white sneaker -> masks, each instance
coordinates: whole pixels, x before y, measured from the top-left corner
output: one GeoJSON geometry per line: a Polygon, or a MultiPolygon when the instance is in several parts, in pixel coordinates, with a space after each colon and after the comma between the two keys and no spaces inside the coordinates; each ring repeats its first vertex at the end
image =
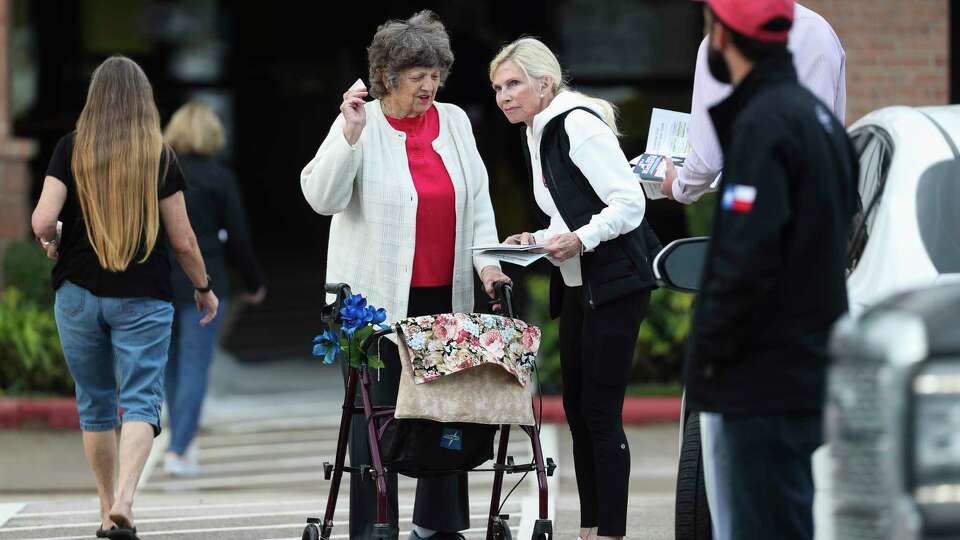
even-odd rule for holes
{"type": "Polygon", "coordinates": [[[193,467],[199,470],[199,464],[198,449],[196,443],[196,439],[187,447],[186,451],[182,457],[193,467]]]}
{"type": "Polygon", "coordinates": [[[191,463],[189,458],[180,456],[173,452],[168,451],[165,455],[164,460],[164,471],[171,476],[197,476],[199,473],[199,467],[196,462],[191,463]]]}

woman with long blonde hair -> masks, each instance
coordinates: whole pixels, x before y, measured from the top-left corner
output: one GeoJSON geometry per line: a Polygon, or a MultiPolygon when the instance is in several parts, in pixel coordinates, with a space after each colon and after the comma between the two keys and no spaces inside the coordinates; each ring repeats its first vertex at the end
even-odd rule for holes
{"type": "Polygon", "coordinates": [[[94,72],[76,130],[60,139],[48,166],[42,192],[32,217],[34,235],[56,261],[51,280],[56,293],[55,316],[65,357],[74,379],[85,453],[94,474],[99,495],[102,525],[96,536],[123,539],[136,538],[132,509],[136,486],[160,425],[164,369],[167,359],[173,313],[167,241],[195,287],[195,306],[206,314],[199,324],[206,324],[215,317],[218,308],[195,237],[187,217],[183,195],[184,182],[173,151],[164,146],[152,88],[142,69],[129,58],[114,56],[102,63],[94,72]]]}
{"type": "Polygon", "coordinates": [[[563,386],[563,404],[573,441],[573,457],[580,502],[581,540],[618,539],[625,537],[630,467],[629,446],[622,426],[622,407],[636,339],[655,284],[650,263],[660,244],[645,221],[645,197],[617,141],[616,110],[609,102],[573,91],[567,84],[556,56],[542,41],[524,37],[505,46],[490,63],[489,74],[497,104],[511,124],[524,124],[525,145],[536,204],[547,219],[540,230],[512,235],[504,241],[513,244],[540,244],[556,266],[551,279],[551,315],[560,318],[560,352],[563,386]]]}

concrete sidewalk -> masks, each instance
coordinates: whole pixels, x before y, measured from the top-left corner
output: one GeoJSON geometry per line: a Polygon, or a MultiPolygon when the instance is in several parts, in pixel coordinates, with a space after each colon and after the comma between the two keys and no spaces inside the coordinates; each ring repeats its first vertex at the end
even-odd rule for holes
{"type": "MultiPolygon", "coordinates": [[[[330,487],[318,470],[320,461],[332,459],[336,419],[343,396],[340,367],[323,365],[312,358],[291,359],[263,364],[239,364],[219,353],[215,361],[210,397],[205,410],[201,440],[201,464],[209,467],[207,476],[191,483],[162,475],[162,440],[155,448],[148,479],[137,501],[141,530],[150,538],[204,538],[259,539],[298,538],[305,517],[320,512],[330,487]]],[[[97,505],[92,477],[84,458],[78,431],[0,430],[0,540],[31,538],[91,538],[97,505]]],[[[673,539],[673,499],[678,435],[675,423],[628,428],[632,458],[629,538],[673,539]]],[[[556,443],[553,455],[559,465],[552,497],[556,506],[555,538],[576,538],[580,519],[569,432],[561,423],[550,430],[556,443]]],[[[480,527],[489,501],[488,473],[471,474],[473,526],[480,527]]],[[[524,492],[521,488],[507,506],[512,526],[518,526],[524,492]]],[[[341,489],[337,533],[344,534],[348,489],[341,489]]],[[[412,504],[412,481],[401,485],[401,506],[412,504]]],[[[511,437],[511,452],[520,457],[526,445],[519,437],[511,437]]],[[[504,494],[517,481],[508,477],[504,494]]],[[[481,530],[473,530],[467,537],[480,538],[481,530]]]]}

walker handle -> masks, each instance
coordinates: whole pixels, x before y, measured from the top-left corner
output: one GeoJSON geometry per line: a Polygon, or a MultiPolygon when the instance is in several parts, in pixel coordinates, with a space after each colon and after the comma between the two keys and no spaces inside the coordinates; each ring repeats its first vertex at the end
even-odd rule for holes
{"type": "Polygon", "coordinates": [[[514,318],[515,314],[512,302],[512,287],[511,283],[499,282],[494,283],[495,299],[490,302],[491,305],[500,305],[500,314],[507,317],[514,318]]]}

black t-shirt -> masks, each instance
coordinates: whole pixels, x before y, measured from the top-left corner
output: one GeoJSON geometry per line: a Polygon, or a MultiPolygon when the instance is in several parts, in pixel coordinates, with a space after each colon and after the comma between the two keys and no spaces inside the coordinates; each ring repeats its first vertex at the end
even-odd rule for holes
{"type": "MultiPolygon", "coordinates": [[[[52,272],[52,286],[56,291],[66,279],[100,297],[149,297],[170,301],[173,295],[170,278],[171,268],[168,256],[165,231],[161,220],[154,248],[148,258],[141,263],[143,247],[124,272],[113,272],[103,268],[89,241],[79,200],[77,196],[75,179],[71,166],[75,137],[75,133],[69,133],[58,142],[45,174],[62,182],[67,187],[67,197],[59,217],[63,224],[58,258],[52,272]]],[[[161,200],[185,189],[185,183],[178,163],[172,151],[162,151],[158,176],[159,185],[158,196],[161,200]],[[173,158],[168,167],[167,159],[168,153],[173,158]],[[162,171],[166,171],[165,177],[159,178],[162,171]]]]}

